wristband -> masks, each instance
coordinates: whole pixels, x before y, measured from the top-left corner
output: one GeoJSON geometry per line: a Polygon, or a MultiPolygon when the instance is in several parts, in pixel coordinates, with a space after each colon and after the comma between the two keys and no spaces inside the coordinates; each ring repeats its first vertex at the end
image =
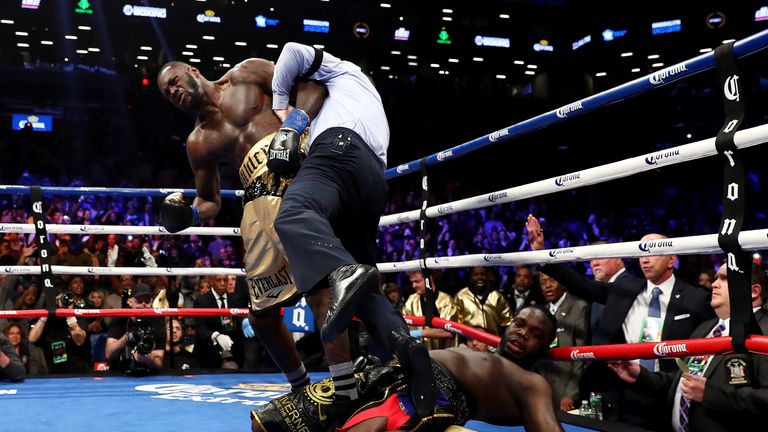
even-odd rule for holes
{"type": "Polygon", "coordinates": [[[288,115],[286,119],[282,124],[282,128],[289,128],[296,131],[300,134],[304,132],[309,125],[310,121],[309,117],[302,109],[294,108],[288,115]]]}
{"type": "Polygon", "coordinates": [[[410,333],[410,336],[417,339],[423,337],[423,330],[412,330],[408,333],[410,333]]]}
{"type": "Polygon", "coordinates": [[[191,205],[193,217],[193,224],[195,225],[200,223],[200,209],[197,207],[193,205],[192,207],[191,205]]]}

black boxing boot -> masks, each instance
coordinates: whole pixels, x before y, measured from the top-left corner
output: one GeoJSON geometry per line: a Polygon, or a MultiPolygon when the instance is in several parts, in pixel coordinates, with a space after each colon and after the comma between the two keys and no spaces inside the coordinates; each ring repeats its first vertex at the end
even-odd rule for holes
{"type": "Polygon", "coordinates": [[[326,343],[334,341],[338,336],[346,330],[356,310],[361,298],[378,289],[379,273],[375,266],[359,264],[338,267],[327,276],[330,288],[329,304],[326,319],[321,331],[322,341],[326,343]]]}
{"type": "Polygon", "coordinates": [[[416,410],[420,417],[424,418],[433,414],[435,407],[435,382],[431,366],[431,361],[426,347],[411,337],[405,328],[396,328],[390,335],[390,346],[405,370],[406,380],[410,385],[411,394],[416,410]]]}

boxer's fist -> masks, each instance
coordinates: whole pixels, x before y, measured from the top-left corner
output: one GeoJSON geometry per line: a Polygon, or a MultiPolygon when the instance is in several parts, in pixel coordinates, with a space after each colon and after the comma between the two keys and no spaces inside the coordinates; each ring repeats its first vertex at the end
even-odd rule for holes
{"type": "Polygon", "coordinates": [[[184,202],[182,194],[177,192],[166,197],[161,206],[160,213],[160,221],[163,227],[170,233],[176,233],[190,227],[190,226],[199,222],[199,209],[184,202]]]}
{"type": "Polygon", "coordinates": [[[309,117],[305,112],[299,109],[293,109],[289,114],[278,131],[273,138],[269,146],[267,168],[273,173],[283,177],[292,177],[298,172],[301,162],[300,156],[301,136],[309,125],[309,117]]]}

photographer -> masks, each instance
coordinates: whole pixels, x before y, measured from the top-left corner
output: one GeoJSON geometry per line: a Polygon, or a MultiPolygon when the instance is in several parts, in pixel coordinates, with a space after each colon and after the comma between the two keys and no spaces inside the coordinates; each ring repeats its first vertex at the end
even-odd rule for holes
{"type": "MultiPolygon", "coordinates": [[[[110,369],[123,371],[131,375],[141,376],[158,371],[163,366],[164,348],[166,340],[162,321],[159,317],[121,318],[114,319],[109,328],[106,346],[106,357],[111,360],[110,369]]],[[[132,288],[130,296],[127,301],[128,306],[133,309],[150,309],[152,302],[152,291],[148,285],[139,282],[132,288]]]]}
{"type": "MultiPolygon", "coordinates": [[[[69,317],[65,318],[61,317],[50,319],[42,317],[32,326],[29,335],[29,341],[35,344],[43,350],[49,373],[85,373],[89,372],[90,350],[90,344],[85,331],[87,327],[86,320],[82,318],[69,317]]],[[[73,309],[75,297],[70,291],[57,295],[56,301],[59,308],[66,308],[73,309]]]]}

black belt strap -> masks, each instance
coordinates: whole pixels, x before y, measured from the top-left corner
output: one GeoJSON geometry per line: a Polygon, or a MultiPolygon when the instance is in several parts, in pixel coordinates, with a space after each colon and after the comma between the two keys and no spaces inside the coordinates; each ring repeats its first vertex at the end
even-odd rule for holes
{"type": "Polygon", "coordinates": [[[320,49],[314,47],[314,51],[315,53],[313,61],[310,67],[307,72],[300,76],[300,79],[307,79],[318,71],[322,63],[324,52],[320,49]]]}
{"type": "Polygon", "coordinates": [[[42,285],[43,292],[45,295],[45,302],[44,306],[49,310],[49,317],[53,319],[56,306],[56,301],[57,291],[53,283],[53,274],[51,270],[51,256],[52,252],[48,238],[43,209],[41,187],[37,186],[30,186],[30,198],[32,205],[32,212],[35,229],[35,241],[37,245],[40,261],[42,285]]]}
{"type": "Polygon", "coordinates": [[[743,251],[738,239],[744,221],[745,209],[744,165],[734,141],[735,134],[743,122],[745,112],[741,79],[733,51],[733,42],[719,46],[715,51],[715,59],[720,79],[725,115],[725,123],[716,136],[716,149],[724,163],[723,214],[718,240],[718,244],[727,256],[728,279],[731,317],[730,322],[730,333],[734,350],[743,353],[747,352],[745,340],[753,323],[753,329],[757,327],[752,311],[751,300],[751,274],[752,268],[751,255],[743,251]]]}

